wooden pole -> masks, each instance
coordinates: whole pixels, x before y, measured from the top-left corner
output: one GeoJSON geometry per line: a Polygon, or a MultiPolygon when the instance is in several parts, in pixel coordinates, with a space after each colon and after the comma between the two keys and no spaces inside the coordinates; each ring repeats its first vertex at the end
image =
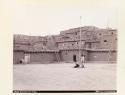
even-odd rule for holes
{"type": "Polygon", "coordinates": [[[80,62],[81,54],[81,24],[82,16],[80,16],[80,29],[79,36],[80,34],[79,45],[79,60],[80,62]]]}

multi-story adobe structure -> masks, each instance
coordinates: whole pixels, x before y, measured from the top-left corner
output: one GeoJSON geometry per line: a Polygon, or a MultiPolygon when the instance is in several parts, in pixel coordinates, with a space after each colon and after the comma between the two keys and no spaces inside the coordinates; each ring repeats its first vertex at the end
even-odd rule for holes
{"type": "MultiPolygon", "coordinates": [[[[73,60],[74,55],[77,59],[78,62],[81,54],[87,55],[86,56],[86,61],[116,61],[117,49],[117,30],[115,29],[108,28],[104,29],[96,28],[98,27],[89,26],[85,26],[83,27],[73,28],[68,30],[62,31],[61,31],[59,35],[55,35],[43,37],[39,36],[33,37],[34,36],[23,37],[23,41],[22,40],[20,41],[25,43],[25,46],[18,42],[15,36],[14,39],[19,43],[14,43],[14,46],[18,45],[18,44],[22,47],[24,46],[24,47],[28,49],[29,50],[24,49],[23,52],[24,51],[31,56],[30,59],[32,59],[29,61],[41,61],[41,62],[43,61],[38,59],[41,59],[41,55],[38,55],[41,54],[42,54],[43,57],[48,57],[49,61],[68,61],[66,62],[73,61],[73,60]],[[51,51],[51,54],[46,55],[46,54],[51,51]],[[33,52],[40,52],[38,53],[37,54],[33,52]],[[32,55],[34,55],[34,56],[33,58],[32,55]],[[38,56],[35,57],[35,55],[36,55],[38,56]],[[29,51],[30,49],[30,53],[29,51]],[[33,59],[35,60],[32,60],[33,59]]],[[[14,50],[16,50],[15,46],[14,48],[14,50]]],[[[17,48],[20,50],[22,50],[21,49],[17,48]]],[[[48,59],[44,60],[47,61],[47,60],[48,59]]]]}
{"type": "Polygon", "coordinates": [[[68,30],[62,31],[60,33],[60,39],[57,41],[58,47],[61,53],[61,57],[63,61],[72,61],[74,55],[75,56],[77,57],[77,60],[79,60],[79,52],[81,49],[82,54],[86,55],[86,61],[116,61],[116,57],[117,41],[117,30],[115,29],[109,29],[111,28],[104,29],[100,29],[96,27],[90,26],[83,26],[85,27],[73,28],[68,30]],[[81,42],[80,39],[80,30],[81,32],[81,42]]]}
{"type": "Polygon", "coordinates": [[[80,40],[80,28],[75,28],[64,31],[61,31],[60,36],[60,40],[57,41],[58,45],[58,48],[61,49],[68,49],[79,48],[80,43],[82,46],[82,48],[97,49],[116,49],[117,47],[117,37],[116,32],[118,32],[114,29],[101,29],[94,27],[86,26],[88,27],[82,27],[81,30],[81,44],[79,40],[80,40]]]}

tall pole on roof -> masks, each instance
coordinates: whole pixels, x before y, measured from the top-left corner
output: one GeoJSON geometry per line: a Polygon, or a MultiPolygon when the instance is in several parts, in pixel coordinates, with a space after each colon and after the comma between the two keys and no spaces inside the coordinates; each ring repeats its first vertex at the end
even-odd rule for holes
{"type": "MultiPolygon", "coordinates": [[[[109,43],[110,47],[109,45],[108,56],[108,63],[110,63],[111,51],[112,46],[111,48],[112,42],[112,38],[110,43],[109,41],[109,43]]],[[[109,33],[109,18],[107,18],[107,30],[109,33]]]]}
{"type": "Polygon", "coordinates": [[[81,31],[82,25],[81,27],[82,23],[82,16],[80,16],[80,23],[79,34],[80,38],[79,39],[79,60],[80,62],[81,54],[81,31]]]}

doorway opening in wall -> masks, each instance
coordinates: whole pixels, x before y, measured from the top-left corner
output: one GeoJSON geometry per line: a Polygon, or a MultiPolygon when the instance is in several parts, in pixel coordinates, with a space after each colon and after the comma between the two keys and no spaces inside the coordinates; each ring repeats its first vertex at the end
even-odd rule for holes
{"type": "Polygon", "coordinates": [[[24,61],[27,65],[30,61],[30,54],[25,54],[24,59],[24,61]]]}
{"type": "Polygon", "coordinates": [[[78,61],[76,59],[76,55],[73,55],[73,62],[74,62],[78,61]]]}

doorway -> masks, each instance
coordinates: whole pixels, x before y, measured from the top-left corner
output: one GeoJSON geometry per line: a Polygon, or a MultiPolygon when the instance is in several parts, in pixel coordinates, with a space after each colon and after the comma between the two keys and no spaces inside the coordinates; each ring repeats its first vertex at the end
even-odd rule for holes
{"type": "Polygon", "coordinates": [[[78,61],[76,59],[76,55],[73,55],[73,62],[74,62],[78,61]]]}

